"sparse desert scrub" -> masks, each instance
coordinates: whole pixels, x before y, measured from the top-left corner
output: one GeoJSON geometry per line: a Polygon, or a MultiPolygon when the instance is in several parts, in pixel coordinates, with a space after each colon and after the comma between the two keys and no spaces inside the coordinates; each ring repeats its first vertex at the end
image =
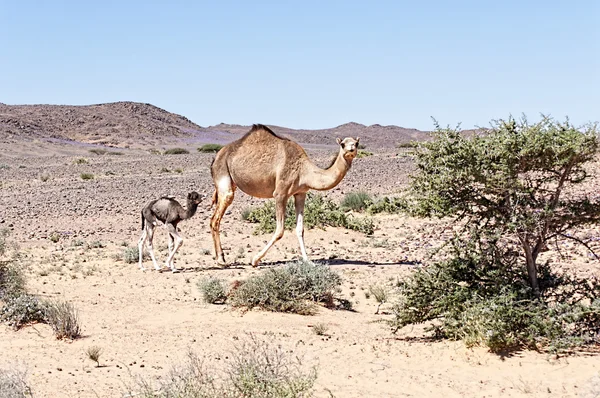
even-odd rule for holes
{"type": "Polygon", "coordinates": [[[102,349],[98,346],[90,346],[86,351],[86,353],[89,359],[95,362],[96,362],[96,367],[100,367],[99,360],[101,355],[102,349]]]}
{"type": "MultiPolygon", "coordinates": [[[[139,250],[138,246],[133,246],[131,247],[127,247],[123,250],[122,254],[122,258],[125,263],[130,264],[135,263],[139,261],[139,250]]],[[[144,251],[143,256],[145,256],[145,252],[144,251]]]]}
{"type": "Polygon", "coordinates": [[[130,389],[128,396],[138,396],[146,398],[211,398],[215,397],[228,398],[250,397],[255,398],[302,398],[311,396],[317,373],[316,368],[304,369],[299,356],[278,346],[259,339],[252,334],[242,340],[229,355],[232,359],[223,367],[207,366],[205,358],[199,356],[193,352],[189,352],[186,359],[183,363],[173,367],[166,377],[157,386],[143,379],[138,380],[137,387],[130,389]]]}
{"type": "Polygon", "coordinates": [[[45,323],[47,319],[46,317],[47,303],[36,296],[25,292],[15,296],[8,297],[4,300],[4,304],[0,309],[0,321],[4,322],[15,329],[19,329],[26,325],[34,323],[45,323]]]}
{"type": "Polygon", "coordinates": [[[379,312],[381,305],[387,302],[388,302],[389,296],[389,291],[387,287],[378,284],[376,285],[370,285],[369,287],[369,291],[373,296],[374,297],[378,304],[375,314],[379,314],[379,312]]]}
{"type": "Polygon", "coordinates": [[[385,213],[394,214],[403,212],[407,210],[407,204],[406,199],[397,197],[391,197],[385,196],[375,200],[367,207],[367,213],[372,214],[385,213]]]}
{"type": "Polygon", "coordinates": [[[74,164],[87,164],[90,162],[85,158],[78,158],[73,161],[74,164]]]}
{"type": "Polygon", "coordinates": [[[81,179],[84,180],[90,180],[94,179],[94,174],[90,173],[81,173],[80,176],[81,179]]]}
{"type": "Polygon", "coordinates": [[[257,307],[267,310],[279,312],[292,312],[302,314],[310,314],[315,312],[315,303],[325,303],[331,306],[335,298],[336,289],[341,285],[341,278],[339,274],[329,269],[328,265],[304,261],[290,262],[284,266],[266,270],[260,274],[250,277],[230,292],[229,299],[232,306],[250,309],[257,307]]]}
{"type": "Polygon", "coordinates": [[[46,316],[48,324],[51,326],[57,339],[77,339],[80,335],[80,328],[78,314],[73,304],[67,301],[52,301],[54,302],[49,302],[46,311],[46,316]]]}
{"type": "Polygon", "coordinates": [[[374,153],[364,150],[359,150],[357,154],[356,158],[359,159],[366,157],[372,156],[373,154],[374,153]]]}
{"type": "Polygon", "coordinates": [[[164,155],[174,155],[185,154],[189,154],[189,151],[183,148],[171,148],[164,151],[164,155]]]}
{"type": "Polygon", "coordinates": [[[367,192],[361,191],[359,192],[353,192],[346,194],[342,201],[340,205],[342,209],[346,210],[359,211],[364,211],[372,202],[372,198],[367,192]]]}
{"type": "MultiPolygon", "coordinates": [[[[336,203],[318,194],[308,192],[304,213],[304,226],[309,229],[317,227],[322,228],[328,226],[337,227],[341,227],[362,232],[368,235],[374,234],[375,226],[374,222],[371,218],[365,217],[355,217],[344,212],[340,208],[336,203]]],[[[266,201],[262,207],[251,209],[245,209],[242,214],[243,218],[250,222],[259,224],[256,230],[257,233],[270,233],[274,232],[276,226],[275,211],[275,205],[273,201],[266,201]]],[[[287,205],[286,212],[285,228],[291,231],[295,226],[295,213],[293,200],[289,200],[287,205]]]]}
{"type": "Polygon", "coordinates": [[[215,277],[207,277],[199,280],[197,286],[201,293],[204,301],[209,304],[224,303],[227,298],[226,292],[225,285],[223,280],[215,277]]]}
{"type": "Polygon", "coordinates": [[[219,151],[223,146],[224,145],[216,144],[205,144],[198,148],[197,147],[198,152],[209,153],[215,153],[219,151]]]}
{"type": "Polygon", "coordinates": [[[27,377],[26,373],[17,367],[11,365],[10,368],[0,368],[0,398],[24,398],[33,397],[33,392],[27,381],[27,377]]]}

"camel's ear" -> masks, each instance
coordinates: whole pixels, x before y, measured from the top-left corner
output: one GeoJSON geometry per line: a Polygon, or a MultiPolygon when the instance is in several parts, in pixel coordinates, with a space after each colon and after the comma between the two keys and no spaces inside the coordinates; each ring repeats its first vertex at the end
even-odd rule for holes
{"type": "Polygon", "coordinates": [[[358,144],[360,140],[360,137],[356,137],[356,143],[358,144]]]}
{"type": "Polygon", "coordinates": [[[337,139],[336,137],[336,141],[340,146],[342,141],[342,140],[338,137],[337,139]]]}

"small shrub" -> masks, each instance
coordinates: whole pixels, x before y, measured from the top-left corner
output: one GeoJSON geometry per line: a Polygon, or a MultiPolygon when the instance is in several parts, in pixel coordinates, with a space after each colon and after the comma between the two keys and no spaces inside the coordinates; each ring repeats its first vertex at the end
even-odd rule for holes
{"type": "Polygon", "coordinates": [[[418,143],[414,141],[409,141],[411,142],[402,142],[397,144],[397,148],[402,149],[416,148],[418,145],[418,143]]]}
{"type": "Polygon", "coordinates": [[[90,180],[94,179],[94,174],[90,173],[81,173],[80,176],[81,179],[84,180],[90,180]]]}
{"type": "Polygon", "coordinates": [[[57,339],[62,339],[66,338],[71,339],[77,339],[80,335],[80,329],[78,316],[76,310],[72,304],[66,301],[49,302],[46,312],[47,322],[52,328],[57,339]]]}
{"type": "Polygon", "coordinates": [[[243,397],[264,398],[301,398],[310,397],[317,375],[316,368],[305,371],[298,356],[270,343],[258,340],[251,334],[249,341],[242,341],[230,355],[231,359],[227,364],[222,375],[208,370],[215,367],[204,365],[204,359],[192,352],[188,353],[186,360],[178,366],[174,366],[166,376],[161,378],[160,385],[156,386],[142,379],[138,381],[138,391],[130,391],[128,396],[138,396],[146,398],[211,398],[215,397],[226,398],[239,398],[243,397]]]}
{"type": "Polygon", "coordinates": [[[364,192],[352,192],[354,193],[349,193],[345,196],[340,205],[342,209],[346,209],[354,211],[362,211],[366,209],[372,202],[372,198],[368,193],[364,192]]]}
{"type": "Polygon", "coordinates": [[[0,164],[0,170],[9,170],[10,168],[10,166],[6,164],[0,164]]]}
{"type": "Polygon", "coordinates": [[[101,353],[102,349],[98,346],[91,346],[86,350],[86,354],[87,354],[89,359],[97,363],[96,367],[100,367],[99,360],[101,353]]]}
{"type": "Polygon", "coordinates": [[[60,234],[56,232],[52,232],[54,233],[51,233],[48,239],[54,243],[58,243],[60,240],[60,234]]]}
{"type": "Polygon", "coordinates": [[[164,155],[174,155],[185,154],[189,154],[189,151],[183,148],[171,148],[164,151],[164,155]]]}
{"type": "Polygon", "coordinates": [[[180,174],[183,173],[183,169],[181,168],[178,168],[174,169],[174,173],[175,172],[180,174]]]}
{"type": "Polygon", "coordinates": [[[199,280],[197,285],[202,295],[204,301],[209,304],[224,303],[227,297],[225,290],[224,283],[221,279],[213,277],[207,277],[199,280]]]}
{"type": "Polygon", "coordinates": [[[375,314],[379,313],[380,306],[388,301],[388,290],[386,287],[379,285],[373,285],[369,286],[369,291],[373,296],[378,303],[378,306],[376,311],[375,314]]]}
{"type": "Polygon", "coordinates": [[[22,398],[33,397],[33,393],[31,388],[27,382],[27,376],[25,372],[11,366],[11,369],[4,369],[0,368],[0,398],[22,398]]]}
{"type": "Polygon", "coordinates": [[[26,325],[34,323],[45,323],[46,317],[47,304],[36,296],[24,292],[17,296],[11,296],[6,300],[4,305],[0,310],[0,320],[7,323],[7,324],[15,329],[19,329],[26,325]]]}
{"type": "Polygon", "coordinates": [[[209,153],[215,153],[219,151],[223,146],[224,145],[216,144],[205,144],[198,148],[197,147],[198,152],[209,153]]]}
{"type": "Polygon", "coordinates": [[[105,248],[106,246],[106,244],[105,244],[100,241],[93,241],[88,244],[89,249],[90,248],[105,248]]]}
{"type": "Polygon", "coordinates": [[[46,182],[50,179],[50,175],[47,173],[42,173],[39,178],[42,182],[46,182]]]}
{"type": "Polygon", "coordinates": [[[226,385],[226,393],[221,396],[228,397],[291,398],[309,397],[317,377],[316,367],[304,372],[301,367],[301,362],[297,355],[292,355],[281,347],[268,342],[259,340],[250,334],[250,339],[241,343],[232,354],[232,363],[227,370],[228,378],[226,385]]]}
{"type": "Polygon", "coordinates": [[[73,161],[74,164],[87,164],[89,163],[87,159],[83,158],[78,158],[73,161]]]}
{"type": "Polygon", "coordinates": [[[362,150],[358,150],[358,152],[356,158],[359,159],[371,156],[373,155],[373,153],[368,151],[362,150]]]}
{"type": "Polygon", "coordinates": [[[165,167],[161,168],[160,172],[163,173],[170,173],[171,171],[171,170],[165,167]]]}
{"type": "Polygon", "coordinates": [[[316,335],[321,336],[325,335],[328,329],[328,328],[325,324],[321,323],[318,323],[313,326],[313,331],[316,335]]]}
{"type": "Polygon", "coordinates": [[[10,299],[18,297],[26,291],[25,286],[25,277],[22,269],[18,265],[18,264],[12,261],[4,261],[0,263],[0,300],[5,301],[9,301],[10,299]]]}
{"type": "Polygon", "coordinates": [[[334,299],[336,290],[341,284],[341,278],[339,274],[333,271],[327,265],[303,261],[289,263],[282,267],[269,269],[262,273],[251,277],[240,284],[230,295],[230,299],[233,306],[251,309],[255,307],[277,312],[292,312],[302,314],[310,314],[314,312],[314,303],[321,302],[331,305],[334,299]]]}
{"type": "Polygon", "coordinates": [[[139,261],[139,249],[136,245],[132,247],[126,247],[123,252],[122,258],[125,263],[130,264],[135,263],[139,261]]]}
{"type": "Polygon", "coordinates": [[[407,210],[407,203],[405,199],[401,198],[390,198],[386,196],[370,204],[367,209],[367,213],[371,214],[386,213],[393,214],[400,213],[407,210]]]}

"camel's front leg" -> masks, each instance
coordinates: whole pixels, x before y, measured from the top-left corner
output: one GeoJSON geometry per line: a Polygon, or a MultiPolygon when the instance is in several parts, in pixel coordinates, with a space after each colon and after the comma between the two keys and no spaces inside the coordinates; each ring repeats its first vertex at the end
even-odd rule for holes
{"type": "Polygon", "coordinates": [[[308,259],[306,252],[304,240],[304,235],[303,218],[306,196],[306,192],[301,194],[297,194],[294,196],[295,202],[296,224],[296,232],[299,242],[301,253],[304,260],[307,261],[308,259]]]}
{"type": "Polygon", "coordinates": [[[282,237],[284,233],[285,219],[285,215],[286,205],[288,197],[286,196],[275,196],[276,208],[276,219],[277,223],[276,230],[272,238],[267,244],[252,260],[252,266],[256,267],[263,257],[265,256],[267,252],[273,245],[276,242],[282,237]]]}
{"type": "Polygon", "coordinates": [[[168,234],[169,232],[170,245],[172,248],[166,261],[166,266],[171,268],[172,272],[178,272],[174,265],[174,257],[177,251],[181,247],[183,240],[178,233],[176,227],[171,224],[167,224],[168,234]]]}

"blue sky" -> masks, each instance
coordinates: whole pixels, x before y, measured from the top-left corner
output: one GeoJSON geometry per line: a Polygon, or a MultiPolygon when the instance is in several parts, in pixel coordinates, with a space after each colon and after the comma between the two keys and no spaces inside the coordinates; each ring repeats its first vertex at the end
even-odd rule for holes
{"type": "Polygon", "coordinates": [[[365,124],[390,124],[431,130],[433,115],[442,125],[462,123],[462,127],[486,126],[490,120],[524,113],[532,120],[544,113],[579,124],[600,120],[600,2],[594,0],[552,1],[458,1],[176,1],[0,1],[0,101],[9,104],[47,103],[80,105],[128,100],[150,103],[182,115],[203,126],[224,122],[241,124],[262,123],[298,128],[326,128],[352,121],[365,124]]]}

